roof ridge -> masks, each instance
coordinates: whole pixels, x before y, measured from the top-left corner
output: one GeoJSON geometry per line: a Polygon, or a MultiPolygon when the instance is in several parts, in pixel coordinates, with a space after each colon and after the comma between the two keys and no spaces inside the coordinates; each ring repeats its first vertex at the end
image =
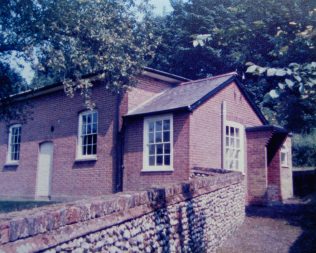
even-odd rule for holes
{"type": "Polygon", "coordinates": [[[223,77],[228,76],[238,75],[239,74],[235,71],[233,71],[231,72],[225,73],[223,74],[210,77],[205,78],[192,81],[184,82],[180,83],[179,86],[184,85],[191,84],[199,82],[208,80],[212,80],[223,77]]]}

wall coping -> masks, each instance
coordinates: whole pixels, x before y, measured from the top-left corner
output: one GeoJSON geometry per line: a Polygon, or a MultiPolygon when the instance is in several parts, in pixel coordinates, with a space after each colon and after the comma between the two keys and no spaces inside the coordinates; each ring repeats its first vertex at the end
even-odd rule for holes
{"type": "Polygon", "coordinates": [[[227,187],[242,182],[244,177],[241,173],[235,172],[219,174],[208,177],[196,177],[188,181],[150,188],[144,191],[125,192],[80,200],[68,203],[62,203],[23,211],[4,214],[0,214],[0,253],[12,251],[12,244],[14,244],[14,250],[27,244],[31,250],[25,252],[31,252],[35,250],[42,250],[84,235],[88,233],[106,228],[143,215],[164,207],[227,187]],[[32,239],[28,244],[27,239],[32,239]],[[68,237],[63,236],[67,232],[68,237]]]}

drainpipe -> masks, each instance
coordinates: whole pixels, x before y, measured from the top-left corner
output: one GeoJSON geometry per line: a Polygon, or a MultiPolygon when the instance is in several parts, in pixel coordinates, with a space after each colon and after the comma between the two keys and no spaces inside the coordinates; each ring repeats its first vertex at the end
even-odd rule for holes
{"type": "Polygon", "coordinates": [[[115,113],[114,122],[114,133],[116,145],[115,146],[115,166],[113,180],[114,178],[113,191],[116,192],[122,191],[122,165],[123,161],[122,144],[122,136],[121,138],[122,133],[120,130],[120,116],[121,118],[120,111],[120,107],[122,96],[121,92],[120,93],[116,95],[115,113]]]}

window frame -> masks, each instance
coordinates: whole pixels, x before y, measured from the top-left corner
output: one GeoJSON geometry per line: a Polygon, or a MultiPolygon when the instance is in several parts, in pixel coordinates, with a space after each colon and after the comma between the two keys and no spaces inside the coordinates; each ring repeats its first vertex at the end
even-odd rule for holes
{"type": "MultiPolygon", "coordinates": [[[[224,164],[224,169],[241,172],[243,174],[245,174],[245,145],[246,147],[245,140],[245,128],[242,124],[232,121],[226,121],[223,133],[223,144],[224,150],[223,148],[224,164]],[[231,127],[235,129],[239,129],[240,154],[240,158],[238,161],[239,165],[239,169],[233,168],[235,169],[227,168],[226,163],[227,162],[226,160],[228,159],[226,153],[227,146],[226,145],[226,136],[227,138],[226,131],[226,127],[231,127]]],[[[235,138],[234,142],[234,144],[236,140],[235,138]]],[[[229,140],[230,142],[230,137],[229,140]]]]}
{"type": "Polygon", "coordinates": [[[78,123],[78,127],[77,146],[76,157],[76,161],[82,161],[97,160],[98,140],[98,134],[99,126],[98,128],[99,122],[99,114],[97,110],[88,110],[86,111],[80,112],[78,116],[79,118],[78,123]],[[97,113],[97,124],[96,133],[97,137],[96,144],[96,154],[92,154],[84,155],[83,152],[83,137],[82,133],[83,125],[83,121],[82,119],[84,115],[94,114],[92,113],[97,113]]]}
{"type": "Polygon", "coordinates": [[[21,150],[21,145],[22,129],[22,125],[20,124],[14,124],[9,127],[8,144],[8,150],[7,154],[6,165],[18,165],[20,160],[21,150]],[[19,131],[20,139],[20,140],[18,144],[19,146],[19,151],[18,149],[19,156],[17,160],[12,160],[12,132],[13,128],[20,128],[20,133],[19,131]]]}
{"type": "MultiPolygon", "coordinates": [[[[173,115],[171,114],[164,114],[166,115],[150,116],[144,118],[143,131],[143,165],[142,172],[169,172],[174,170],[173,165],[173,130],[174,132],[173,125],[173,115]],[[150,122],[155,122],[160,120],[169,120],[170,122],[170,139],[168,143],[170,143],[170,165],[149,165],[149,126],[150,122]]],[[[162,144],[167,143],[162,141],[162,144]]],[[[162,132],[163,134],[163,129],[162,132]]]]}
{"type": "Polygon", "coordinates": [[[289,167],[289,151],[286,145],[282,145],[280,152],[280,161],[281,167],[289,167]],[[282,158],[282,154],[285,154],[285,159],[283,162],[282,158]]]}

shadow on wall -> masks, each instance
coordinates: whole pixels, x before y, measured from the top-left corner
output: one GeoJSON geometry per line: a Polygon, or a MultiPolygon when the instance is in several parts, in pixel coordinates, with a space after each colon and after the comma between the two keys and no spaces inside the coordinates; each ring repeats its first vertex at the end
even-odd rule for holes
{"type": "Polygon", "coordinates": [[[314,253],[316,248],[316,192],[314,194],[308,197],[308,203],[294,204],[288,204],[265,207],[247,206],[246,212],[248,217],[260,217],[286,220],[289,225],[300,227],[303,231],[302,233],[290,248],[289,253],[297,253],[301,252],[308,253],[314,253]]]}
{"type": "Polygon", "coordinates": [[[206,252],[207,248],[204,241],[206,220],[205,215],[202,211],[197,214],[195,210],[197,203],[195,203],[192,194],[192,190],[188,184],[182,184],[182,192],[185,199],[187,199],[183,206],[177,208],[175,215],[176,215],[178,222],[177,224],[171,224],[170,213],[170,209],[167,208],[167,195],[165,189],[155,188],[150,192],[151,196],[150,197],[153,201],[151,207],[155,209],[154,214],[154,219],[156,231],[156,236],[159,243],[163,243],[163,252],[177,252],[177,249],[180,249],[184,252],[206,252]],[[175,229],[177,238],[172,238],[172,229],[175,229]],[[175,245],[174,241],[178,241],[180,245],[175,245]]]}

